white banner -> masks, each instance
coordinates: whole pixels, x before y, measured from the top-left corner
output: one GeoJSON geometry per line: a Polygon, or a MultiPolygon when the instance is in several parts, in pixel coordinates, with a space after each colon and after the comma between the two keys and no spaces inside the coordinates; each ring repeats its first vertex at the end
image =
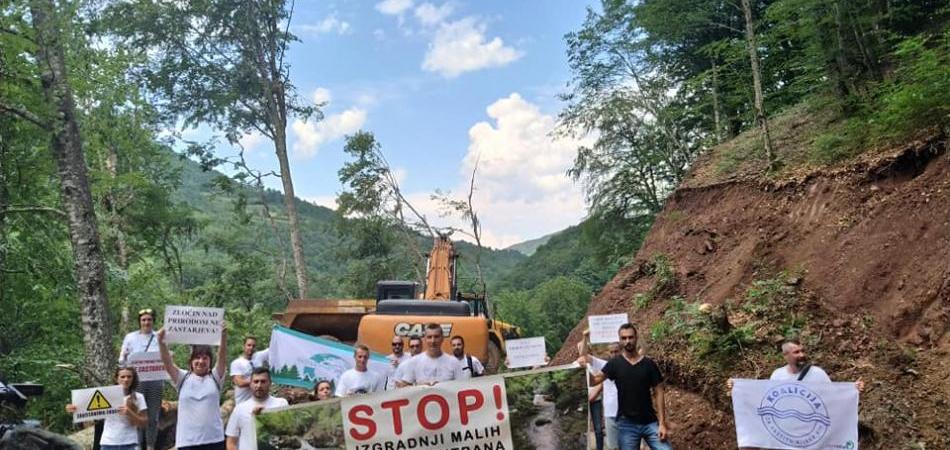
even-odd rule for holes
{"type": "Polygon", "coordinates": [[[77,408],[73,415],[73,422],[76,423],[98,420],[117,415],[120,406],[122,406],[124,401],[124,391],[122,387],[118,385],[106,386],[75,390],[71,390],[71,403],[77,408]]]}
{"type": "Polygon", "coordinates": [[[628,314],[613,314],[611,315],[594,315],[588,317],[589,327],[589,339],[591,344],[608,343],[618,342],[618,335],[619,327],[624,324],[629,322],[628,314]]]}
{"type": "MultiPolygon", "coordinates": [[[[318,380],[331,380],[336,387],[340,374],[356,365],[353,358],[354,348],[342,343],[313,336],[281,326],[274,326],[270,340],[269,361],[273,381],[277,383],[311,389],[318,380]]],[[[391,371],[391,362],[383,355],[371,352],[368,369],[374,372],[384,384],[391,371]]]]}
{"type": "Polygon", "coordinates": [[[505,344],[508,361],[507,368],[516,368],[546,365],[545,359],[546,355],[545,342],[544,337],[527,338],[506,340],[505,344]]]}
{"type": "Polygon", "coordinates": [[[780,381],[735,379],[732,394],[738,443],[739,447],[755,447],[777,449],[809,450],[830,449],[854,450],[858,449],[858,392],[854,383],[803,383],[795,381],[780,381]]]}
{"type": "Polygon", "coordinates": [[[159,352],[139,352],[133,353],[128,356],[127,363],[135,369],[138,375],[139,381],[146,381],[167,380],[171,379],[165,369],[159,352]]]}
{"type": "Polygon", "coordinates": [[[394,390],[367,396],[353,396],[342,399],[344,434],[347,449],[401,448],[422,450],[461,449],[513,449],[504,379],[500,376],[489,376],[460,381],[443,382],[432,386],[418,386],[394,390]]]}
{"type": "Polygon", "coordinates": [[[199,345],[219,345],[224,317],[224,308],[215,308],[184,306],[167,306],[165,310],[164,328],[166,335],[164,340],[168,343],[175,343],[199,345]]]}

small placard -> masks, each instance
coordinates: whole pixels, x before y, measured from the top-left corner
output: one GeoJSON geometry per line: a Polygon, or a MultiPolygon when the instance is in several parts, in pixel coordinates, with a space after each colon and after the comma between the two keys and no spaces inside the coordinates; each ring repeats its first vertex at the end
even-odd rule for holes
{"type": "Polygon", "coordinates": [[[75,390],[71,390],[71,403],[77,408],[73,415],[73,422],[76,423],[98,420],[117,415],[120,407],[123,405],[125,395],[122,387],[118,385],[106,386],[75,390]]]}
{"type": "Polygon", "coordinates": [[[130,354],[127,361],[136,371],[140,381],[170,380],[170,377],[165,369],[161,359],[160,352],[139,352],[130,354]]]}
{"type": "Polygon", "coordinates": [[[506,350],[508,361],[508,368],[515,368],[539,366],[546,365],[545,359],[546,355],[545,342],[544,337],[533,337],[531,338],[514,339],[506,341],[506,350]]]}
{"type": "Polygon", "coordinates": [[[224,308],[215,308],[184,306],[167,306],[165,310],[165,319],[164,324],[165,334],[165,341],[169,343],[175,343],[199,345],[219,345],[220,341],[224,314],[224,308]]]}
{"type": "Polygon", "coordinates": [[[612,314],[610,315],[593,315],[588,317],[589,327],[590,333],[589,338],[591,344],[609,343],[618,342],[618,334],[620,326],[629,322],[628,314],[612,314]]]}

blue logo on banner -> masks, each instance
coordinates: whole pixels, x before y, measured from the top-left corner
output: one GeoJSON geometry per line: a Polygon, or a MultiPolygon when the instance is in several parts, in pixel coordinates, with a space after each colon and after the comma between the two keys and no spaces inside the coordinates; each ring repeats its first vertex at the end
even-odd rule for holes
{"type": "Polygon", "coordinates": [[[810,447],[822,439],[827,432],[831,424],[831,419],[822,399],[805,385],[796,383],[789,383],[780,385],[768,390],[763,398],[757,411],[767,431],[775,438],[784,444],[798,448],[805,448],[810,447]]]}

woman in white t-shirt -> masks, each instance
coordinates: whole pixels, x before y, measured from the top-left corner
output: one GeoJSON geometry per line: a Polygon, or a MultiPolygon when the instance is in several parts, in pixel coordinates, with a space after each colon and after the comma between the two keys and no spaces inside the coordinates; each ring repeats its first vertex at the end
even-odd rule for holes
{"type": "Polygon", "coordinates": [[[193,346],[189,360],[189,370],[185,371],[176,366],[164,341],[165,329],[158,330],[159,347],[164,366],[179,394],[175,444],[178,450],[226,450],[223,422],[220,415],[220,397],[222,382],[226,372],[226,331],[222,325],[221,340],[215,365],[210,346],[201,345],[193,346]]]}
{"type": "MultiPolygon", "coordinates": [[[[156,339],[156,332],[154,331],[155,311],[150,308],[145,308],[138,311],[138,318],[140,329],[129,333],[124,337],[121,348],[119,361],[119,365],[128,365],[128,359],[132,354],[158,351],[158,343],[156,339]]],[[[148,407],[148,425],[139,431],[139,440],[147,450],[154,450],[157,437],[158,422],[160,417],[164,380],[156,380],[152,381],[141,381],[135,391],[142,393],[148,407]]]]}
{"type": "MultiPolygon", "coordinates": [[[[138,428],[143,427],[147,422],[146,410],[147,406],[143,394],[134,391],[139,381],[136,371],[130,367],[123,367],[116,370],[115,377],[117,384],[123,387],[125,395],[125,403],[119,407],[119,415],[109,417],[104,420],[104,425],[100,443],[101,450],[138,450],[139,446],[138,428]]],[[[76,411],[76,407],[73,403],[66,405],[66,411],[72,413],[76,411]]]]}

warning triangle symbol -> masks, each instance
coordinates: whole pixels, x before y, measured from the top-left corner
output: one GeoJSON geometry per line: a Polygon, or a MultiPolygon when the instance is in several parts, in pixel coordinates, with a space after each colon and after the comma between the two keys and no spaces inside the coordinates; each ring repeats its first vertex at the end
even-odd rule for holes
{"type": "Polygon", "coordinates": [[[104,395],[98,390],[96,390],[89,403],[87,407],[87,411],[95,411],[99,410],[108,409],[112,407],[104,395]]]}

